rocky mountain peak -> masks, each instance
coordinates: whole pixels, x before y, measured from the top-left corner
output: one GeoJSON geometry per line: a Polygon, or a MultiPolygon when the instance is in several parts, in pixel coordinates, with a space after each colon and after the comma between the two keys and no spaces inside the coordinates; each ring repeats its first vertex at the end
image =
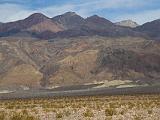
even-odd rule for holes
{"type": "Polygon", "coordinates": [[[135,27],[139,26],[137,23],[129,19],[130,20],[124,20],[116,23],[116,25],[127,27],[135,28],[135,27]]]}
{"type": "Polygon", "coordinates": [[[24,20],[27,21],[34,21],[37,22],[35,21],[39,22],[43,21],[50,18],[48,18],[48,17],[40,13],[35,13],[31,15],[24,20]]]}
{"type": "Polygon", "coordinates": [[[71,16],[78,15],[74,12],[67,12],[62,15],[64,16],[71,16]]]}

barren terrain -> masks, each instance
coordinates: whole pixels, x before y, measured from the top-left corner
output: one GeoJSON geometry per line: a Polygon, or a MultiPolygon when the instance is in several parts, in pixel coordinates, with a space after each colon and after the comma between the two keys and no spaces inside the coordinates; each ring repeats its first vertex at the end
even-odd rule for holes
{"type": "Polygon", "coordinates": [[[160,118],[160,96],[158,95],[143,95],[125,96],[121,95],[123,96],[105,96],[83,97],[68,97],[49,99],[47,98],[43,99],[39,99],[17,100],[10,100],[0,101],[0,120],[143,120],[159,120],[160,118]]]}
{"type": "Polygon", "coordinates": [[[3,91],[10,88],[14,89],[35,88],[53,88],[59,86],[81,85],[90,84],[103,84],[102,87],[112,87],[139,86],[143,86],[158,85],[160,76],[160,42],[151,40],[147,40],[142,38],[136,37],[128,37],[112,38],[106,37],[95,36],[91,37],[81,37],[62,39],[53,39],[49,41],[45,40],[39,40],[31,38],[21,38],[23,37],[15,38],[1,38],[0,45],[0,86],[3,91]]]}

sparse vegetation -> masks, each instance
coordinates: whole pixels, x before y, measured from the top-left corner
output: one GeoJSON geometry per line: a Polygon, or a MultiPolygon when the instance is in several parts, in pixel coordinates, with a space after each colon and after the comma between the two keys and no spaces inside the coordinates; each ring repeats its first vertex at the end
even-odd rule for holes
{"type": "Polygon", "coordinates": [[[113,108],[109,108],[105,109],[105,115],[108,116],[112,116],[117,114],[117,111],[113,108]]]}
{"type": "Polygon", "coordinates": [[[93,114],[92,110],[88,109],[82,114],[86,117],[94,117],[94,112],[93,114]]]}
{"type": "Polygon", "coordinates": [[[20,113],[15,112],[10,118],[10,120],[39,120],[34,117],[34,116],[27,114],[29,113],[25,110],[20,113]]]}
{"type": "Polygon", "coordinates": [[[5,112],[4,111],[0,111],[0,120],[5,120],[5,112]]]}
{"type": "Polygon", "coordinates": [[[123,118],[127,118],[127,120],[139,120],[147,118],[147,120],[151,120],[160,119],[160,96],[158,95],[138,95],[136,96],[104,96],[82,97],[68,97],[60,98],[48,99],[44,99],[12,100],[8,100],[0,101],[0,120],[51,120],[58,119],[62,120],[81,119],[86,120],[91,119],[106,120],[104,119],[111,120],[119,120],[123,118]]]}
{"type": "Polygon", "coordinates": [[[63,117],[63,113],[59,112],[60,113],[56,113],[56,118],[59,119],[57,118],[62,118],[63,117]]]}

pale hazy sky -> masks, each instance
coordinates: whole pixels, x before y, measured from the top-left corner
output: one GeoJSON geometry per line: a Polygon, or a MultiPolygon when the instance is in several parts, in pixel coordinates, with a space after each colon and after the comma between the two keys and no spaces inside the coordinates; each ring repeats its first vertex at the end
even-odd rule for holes
{"type": "Polygon", "coordinates": [[[50,17],[70,11],[74,11],[75,12],[83,17],[87,17],[96,14],[112,21],[113,22],[128,19],[134,20],[140,24],[160,18],[160,0],[0,0],[0,22],[8,22],[26,18],[27,17],[31,14],[37,12],[43,13],[44,14],[50,17]]]}

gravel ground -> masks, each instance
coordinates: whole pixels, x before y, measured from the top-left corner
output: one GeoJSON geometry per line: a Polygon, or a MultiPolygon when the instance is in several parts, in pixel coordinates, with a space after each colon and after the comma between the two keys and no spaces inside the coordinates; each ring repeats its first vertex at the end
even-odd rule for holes
{"type": "Polygon", "coordinates": [[[160,120],[160,95],[138,95],[132,96],[126,95],[123,95],[119,96],[107,96],[75,97],[67,97],[50,99],[48,98],[38,99],[16,100],[1,100],[0,103],[0,120],[58,120],[112,120],[160,120]]]}

